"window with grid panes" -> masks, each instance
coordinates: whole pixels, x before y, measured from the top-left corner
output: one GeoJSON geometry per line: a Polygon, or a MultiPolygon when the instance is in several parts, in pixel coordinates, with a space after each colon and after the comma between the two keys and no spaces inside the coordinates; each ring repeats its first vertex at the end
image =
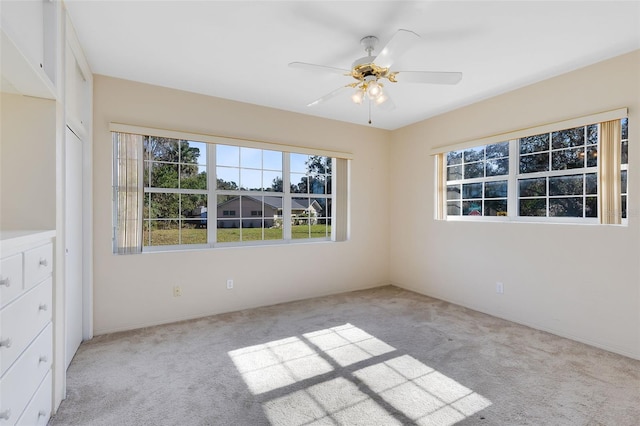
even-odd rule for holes
{"type": "MultiPolygon", "coordinates": [[[[598,153],[600,125],[596,123],[588,125],[528,136],[503,142],[448,152],[444,155],[446,182],[446,193],[444,198],[448,219],[471,217],[506,216],[513,218],[552,218],[561,220],[598,221],[598,153]]],[[[621,128],[621,195],[622,217],[627,218],[628,128],[628,118],[620,120],[621,128]]]]}
{"type": "Polygon", "coordinates": [[[219,144],[216,148],[216,210],[217,214],[216,235],[216,243],[237,243],[255,241],[284,240],[284,231],[281,220],[284,196],[282,185],[284,152],[219,144]],[[225,215],[226,210],[235,214],[225,215]]]}
{"type": "Polygon", "coordinates": [[[447,173],[447,211],[449,216],[507,216],[507,194],[509,167],[509,142],[494,144],[450,152],[446,154],[447,173]]]}
{"type": "Polygon", "coordinates": [[[327,157],[290,153],[290,181],[292,224],[291,239],[325,238],[331,236],[332,182],[332,159],[327,157]]]}
{"type": "Polygon", "coordinates": [[[143,246],[166,246],[190,244],[207,244],[207,218],[200,215],[206,209],[208,202],[207,169],[207,143],[150,136],[145,136],[143,142],[144,201],[143,208],[143,246]]]}
{"type": "MultiPolygon", "coordinates": [[[[303,154],[256,148],[150,136],[141,136],[140,176],[144,179],[141,188],[142,214],[139,218],[143,250],[170,249],[182,247],[212,246],[220,244],[252,244],[271,241],[327,240],[331,238],[333,192],[332,187],[333,158],[319,155],[303,154]]],[[[114,182],[125,170],[120,169],[114,149],[114,182]]],[[[124,207],[114,202],[114,217],[118,217],[118,209],[124,207]]],[[[118,186],[114,185],[116,197],[118,186]]]]}
{"type": "Polygon", "coordinates": [[[526,137],[518,140],[519,163],[518,186],[518,216],[568,217],[589,218],[597,218],[597,180],[598,124],[585,126],[526,137]]]}

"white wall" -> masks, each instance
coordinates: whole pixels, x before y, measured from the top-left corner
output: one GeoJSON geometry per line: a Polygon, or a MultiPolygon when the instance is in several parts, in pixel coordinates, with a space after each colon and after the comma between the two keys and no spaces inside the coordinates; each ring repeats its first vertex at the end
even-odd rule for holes
{"type": "Polygon", "coordinates": [[[391,188],[407,188],[392,192],[391,205],[403,205],[402,217],[391,217],[390,238],[390,274],[392,283],[428,295],[640,359],[640,221],[638,171],[640,163],[640,50],[484,101],[393,132],[390,168],[391,188]],[[434,163],[428,152],[431,147],[465,141],[537,125],[614,109],[629,107],[629,226],[620,226],[450,222],[433,220],[434,163]],[[495,293],[496,280],[504,283],[504,295],[495,293]]]}
{"type": "Polygon", "coordinates": [[[56,221],[56,136],[55,132],[56,108],[55,101],[14,94],[2,93],[0,99],[0,229],[6,230],[17,229],[55,229],[56,221]]]}
{"type": "Polygon", "coordinates": [[[388,156],[391,136],[389,132],[158,87],[95,75],[94,89],[94,333],[99,334],[258,306],[388,284],[389,280],[388,222],[389,182],[388,156]],[[343,243],[324,243],[234,248],[121,256],[112,255],[112,204],[111,200],[112,148],[109,121],[143,126],[258,140],[353,153],[351,169],[351,240],[343,243]],[[183,296],[174,299],[171,288],[179,283],[183,288],[183,296]],[[227,278],[235,279],[235,289],[226,290],[227,278]]]}

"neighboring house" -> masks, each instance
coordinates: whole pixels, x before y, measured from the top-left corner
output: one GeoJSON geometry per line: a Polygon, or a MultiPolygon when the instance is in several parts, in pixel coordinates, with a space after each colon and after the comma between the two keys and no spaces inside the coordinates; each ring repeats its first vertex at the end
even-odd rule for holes
{"type": "Polygon", "coordinates": [[[248,196],[242,196],[242,206],[241,208],[240,197],[237,196],[217,205],[217,228],[239,228],[240,219],[242,219],[242,228],[262,227],[262,221],[264,217],[264,226],[269,227],[273,226],[274,218],[281,209],[282,199],[279,197],[264,197],[270,199],[279,199],[280,203],[280,207],[265,200],[264,205],[260,199],[248,196]]]}
{"type": "MultiPolygon", "coordinates": [[[[240,197],[237,196],[217,205],[217,228],[238,228],[242,219],[242,228],[262,227],[264,222],[264,227],[273,227],[275,222],[279,219],[282,219],[282,204],[283,198],[275,196],[267,196],[263,197],[264,203],[260,198],[248,196],[242,196],[242,208],[240,205],[240,197]]],[[[323,207],[315,200],[311,200],[308,198],[294,198],[292,201],[291,211],[292,221],[300,220],[300,217],[307,217],[311,218],[313,224],[317,223],[317,218],[323,207]]],[[[194,217],[199,217],[203,218],[202,225],[207,217],[207,207],[197,207],[192,213],[194,217]]]]}

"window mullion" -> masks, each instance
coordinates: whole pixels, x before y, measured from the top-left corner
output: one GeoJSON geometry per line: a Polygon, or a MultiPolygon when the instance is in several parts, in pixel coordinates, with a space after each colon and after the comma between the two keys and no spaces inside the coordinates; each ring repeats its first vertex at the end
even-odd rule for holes
{"type": "Polygon", "coordinates": [[[518,213],[518,184],[519,166],[518,139],[513,139],[509,141],[509,168],[508,183],[507,206],[508,217],[517,217],[518,213]]]}
{"type": "Polygon", "coordinates": [[[144,192],[149,193],[163,193],[184,194],[188,194],[186,195],[192,194],[207,195],[209,190],[193,189],[185,189],[173,188],[151,187],[144,187],[144,192]]]}
{"type": "MultiPolygon", "coordinates": [[[[142,191],[142,199],[138,211],[139,217],[142,223],[142,229],[139,229],[142,235],[140,241],[141,243],[140,250],[142,250],[144,246],[144,228],[146,224],[144,218],[144,202],[146,195],[144,189],[144,138],[142,142],[136,147],[139,160],[138,161],[138,191],[142,191]]],[[[150,168],[149,170],[149,182],[151,181],[150,168]]],[[[149,234],[149,238],[151,238],[151,234],[149,234]]],[[[150,209],[150,203],[149,206],[150,209]]]]}
{"type": "Polygon", "coordinates": [[[551,198],[550,193],[550,181],[549,177],[545,177],[545,185],[546,211],[546,218],[550,217],[550,202],[551,198]]]}
{"type": "Polygon", "coordinates": [[[217,145],[213,144],[208,145],[206,162],[207,172],[207,186],[208,190],[207,201],[207,242],[211,247],[216,243],[217,239],[217,179],[216,156],[216,149],[217,145]]]}
{"type": "Polygon", "coordinates": [[[458,180],[446,181],[445,185],[468,184],[477,183],[490,182],[503,181],[509,179],[509,174],[494,176],[487,177],[471,178],[466,180],[462,179],[458,180]]]}
{"type": "Polygon", "coordinates": [[[283,235],[283,240],[292,240],[291,213],[291,202],[290,173],[290,153],[283,153],[283,174],[282,178],[283,182],[282,217],[283,235]]]}

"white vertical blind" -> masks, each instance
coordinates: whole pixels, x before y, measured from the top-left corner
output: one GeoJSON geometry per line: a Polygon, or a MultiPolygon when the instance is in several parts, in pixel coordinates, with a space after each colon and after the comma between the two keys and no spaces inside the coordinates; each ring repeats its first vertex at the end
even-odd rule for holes
{"type": "Polygon", "coordinates": [[[140,253],[142,249],[142,236],[143,222],[142,218],[143,206],[143,172],[141,164],[143,137],[139,135],[120,133],[112,133],[116,155],[116,177],[117,197],[115,201],[116,217],[115,252],[119,254],[127,254],[140,253]]]}
{"type": "Polygon", "coordinates": [[[334,241],[346,241],[348,238],[348,159],[336,158],[333,175],[334,189],[334,198],[333,203],[334,212],[333,217],[334,241]]]}
{"type": "Polygon", "coordinates": [[[435,203],[435,220],[445,220],[447,216],[446,187],[446,174],[445,153],[440,153],[435,156],[435,180],[436,184],[435,203]]]}
{"type": "Polygon", "coordinates": [[[620,120],[613,120],[601,123],[598,165],[599,170],[598,177],[598,184],[600,195],[599,212],[600,222],[603,224],[621,224],[621,166],[621,125],[620,120]]]}

